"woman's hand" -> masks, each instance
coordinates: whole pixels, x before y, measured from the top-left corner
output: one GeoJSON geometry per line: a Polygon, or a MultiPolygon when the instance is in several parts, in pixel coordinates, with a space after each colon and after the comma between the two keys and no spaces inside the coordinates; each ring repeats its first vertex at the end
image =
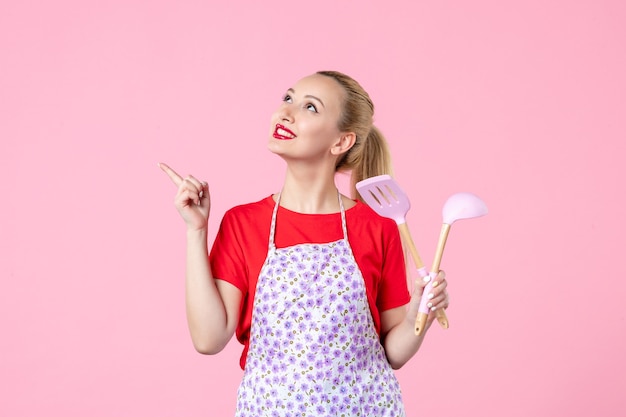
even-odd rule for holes
{"type": "Polygon", "coordinates": [[[178,188],[174,203],[176,208],[187,225],[188,230],[197,230],[206,229],[210,210],[210,198],[208,186],[206,182],[198,180],[190,175],[183,178],[167,165],[163,163],[158,163],[159,167],[164,171],[178,188]]]}
{"type": "Polygon", "coordinates": [[[445,309],[449,307],[449,296],[446,289],[448,284],[445,278],[445,272],[441,269],[434,280],[432,287],[432,292],[429,294],[423,294],[424,290],[428,282],[420,278],[416,280],[414,289],[407,314],[407,318],[410,322],[414,323],[417,316],[419,307],[422,297],[427,297],[430,299],[428,305],[431,310],[428,316],[427,327],[429,327],[435,317],[434,311],[442,308],[445,309]]]}

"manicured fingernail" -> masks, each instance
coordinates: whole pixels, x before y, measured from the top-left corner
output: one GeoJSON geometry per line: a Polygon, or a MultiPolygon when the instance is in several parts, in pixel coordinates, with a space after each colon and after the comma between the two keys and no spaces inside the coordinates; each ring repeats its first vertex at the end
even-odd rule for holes
{"type": "Polygon", "coordinates": [[[425,275],[427,276],[423,277],[423,281],[426,283],[428,283],[430,280],[431,279],[429,275],[425,275]]]}
{"type": "Polygon", "coordinates": [[[432,299],[434,296],[434,294],[433,293],[429,293],[428,295],[428,299],[432,299]]]}
{"type": "Polygon", "coordinates": [[[432,303],[428,303],[427,306],[428,308],[432,308],[433,306],[433,304],[432,303]]]}
{"type": "Polygon", "coordinates": [[[431,310],[431,311],[435,311],[436,309],[436,307],[432,307],[431,310]]]}
{"type": "Polygon", "coordinates": [[[438,281],[434,281],[432,285],[433,289],[435,287],[440,283],[438,281]]]}

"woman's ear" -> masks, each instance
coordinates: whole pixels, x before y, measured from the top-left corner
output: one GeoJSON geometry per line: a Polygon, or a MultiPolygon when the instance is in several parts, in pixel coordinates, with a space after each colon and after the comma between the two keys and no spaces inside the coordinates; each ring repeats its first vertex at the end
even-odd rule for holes
{"type": "Polygon", "coordinates": [[[356,141],[356,134],[353,132],[343,132],[336,142],[331,148],[331,154],[335,155],[339,155],[343,154],[352,148],[356,141]]]}

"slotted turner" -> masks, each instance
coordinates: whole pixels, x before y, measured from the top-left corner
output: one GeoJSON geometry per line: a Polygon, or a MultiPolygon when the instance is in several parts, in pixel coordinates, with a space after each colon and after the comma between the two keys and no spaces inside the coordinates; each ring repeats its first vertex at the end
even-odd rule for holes
{"type": "MultiPolygon", "coordinates": [[[[429,274],[418,252],[410,233],[406,220],[406,215],[410,207],[410,200],[397,183],[390,175],[380,175],[358,182],[356,185],[357,190],[363,199],[375,212],[384,217],[392,219],[397,223],[401,236],[408,248],[411,254],[419,275],[423,278],[429,275],[429,274]]],[[[444,309],[437,309],[436,316],[438,321],[442,327],[447,329],[450,326],[444,309]]],[[[427,315],[429,311],[425,303],[421,303],[419,312],[427,315]]],[[[428,294],[431,292],[433,279],[431,279],[424,290],[423,294],[428,294]]]]}

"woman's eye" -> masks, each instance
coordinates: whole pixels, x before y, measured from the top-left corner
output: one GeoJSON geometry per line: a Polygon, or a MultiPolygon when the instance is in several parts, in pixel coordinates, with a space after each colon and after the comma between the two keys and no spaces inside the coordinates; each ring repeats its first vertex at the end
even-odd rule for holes
{"type": "Polygon", "coordinates": [[[286,95],[283,97],[283,101],[286,102],[291,103],[292,101],[292,99],[290,95],[286,95]]]}
{"type": "Polygon", "coordinates": [[[305,106],[307,110],[317,113],[317,109],[316,108],[314,105],[309,103],[305,106]]]}

